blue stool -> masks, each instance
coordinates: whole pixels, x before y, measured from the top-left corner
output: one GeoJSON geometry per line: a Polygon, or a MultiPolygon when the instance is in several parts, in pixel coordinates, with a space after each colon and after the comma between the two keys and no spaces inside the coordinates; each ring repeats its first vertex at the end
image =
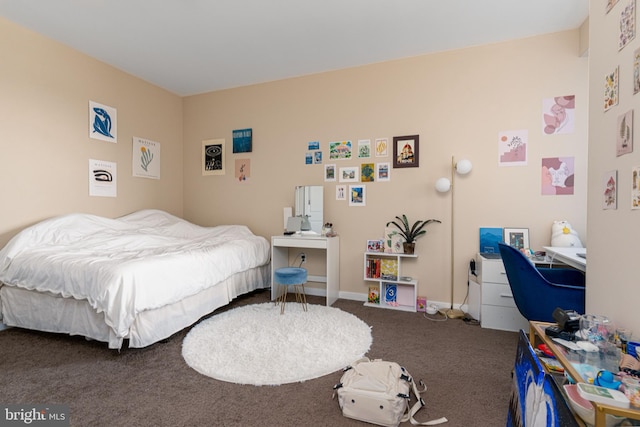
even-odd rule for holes
{"type": "Polygon", "coordinates": [[[276,301],[276,304],[281,303],[281,314],[284,313],[287,295],[289,286],[293,286],[296,293],[296,302],[303,304],[304,311],[307,311],[307,303],[304,288],[304,284],[307,280],[307,271],[305,268],[295,267],[285,267],[274,270],[274,282],[284,287],[284,290],[276,301]]]}

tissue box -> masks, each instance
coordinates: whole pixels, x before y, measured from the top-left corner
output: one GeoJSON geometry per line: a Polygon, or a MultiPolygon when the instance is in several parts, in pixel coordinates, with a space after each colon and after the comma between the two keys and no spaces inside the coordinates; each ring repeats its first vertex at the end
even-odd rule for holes
{"type": "Polygon", "coordinates": [[[418,296],[417,299],[416,308],[418,312],[424,312],[426,311],[427,301],[426,297],[418,296]]]}

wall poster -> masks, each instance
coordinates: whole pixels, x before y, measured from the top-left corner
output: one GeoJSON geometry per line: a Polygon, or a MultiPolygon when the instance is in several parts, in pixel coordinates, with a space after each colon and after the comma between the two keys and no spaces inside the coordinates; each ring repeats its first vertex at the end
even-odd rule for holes
{"type": "Polygon", "coordinates": [[[89,177],[89,196],[106,197],[117,197],[117,163],[100,160],[89,159],[89,177]]]}
{"type": "Polygon", "coordinates": [[[117,111],[115,108],[97,103],[93,101],[89,101],[89,138],[96,139],[108,142],[117,143],[117,111]]]}
{"type": "Polygon", "coordinates": [[[160,143],[142,138],[133,137],[132,152],[132,173],[134,177],[138,177],[154,179],[160,179],[160,143]]]}
{"type": "Polygon", "coordinates": [[[224,157],[225,151],[225,140],[223,139],[202,140],[202,175],[225,175],[225,161],[224,157]]]}
{"type": "Polygon", "coordinates": [[[570,195],[574,194],[574,157],[555,157],[553,158],[543,158],[542,163],[541,178],[542,176],[541,191],[541,195],[570,195]]]}
{"type": "Polygon", "coordinates": [[[528,132],[527,130],[513,130],[500,132],[498,136],[498,162],[499,166],[522,166],[527,165],[527,154],[528,132]]]}

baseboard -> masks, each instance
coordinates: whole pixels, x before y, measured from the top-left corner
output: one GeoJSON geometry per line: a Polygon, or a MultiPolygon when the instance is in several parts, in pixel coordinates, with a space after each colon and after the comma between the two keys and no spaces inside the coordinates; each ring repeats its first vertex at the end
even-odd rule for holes
{"type": "MultiPolygon", "coordinates": [[[[339,291],[339,298],[349,300],[366,302],[368,295],[363,293],[349,292],[339,291]]],[[[326,297],[326,290],[322,288],[305,287],[305,293],[309,295],[324,297],[326,297]]],[[[450,303],[438,301],[428,300],[426,305],[434,305],[441,309],[450,309],[450,303]]],[[[468,309],[468,304],[459,305],[461,304],[454,304],[453,308],[463,310],[466,314],[468,309]]]]}

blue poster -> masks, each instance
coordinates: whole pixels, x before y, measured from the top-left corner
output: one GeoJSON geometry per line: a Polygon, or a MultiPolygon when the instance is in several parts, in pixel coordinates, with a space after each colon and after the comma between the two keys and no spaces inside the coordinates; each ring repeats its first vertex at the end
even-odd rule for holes
{"type": "Polygon", "coordinates": [[[252,152],[252,129],[251,128],[247,129],[233,130],[233,153],[239,153],[252,152]]]}
{"type": "Polygon", "coordinates": [[[501,228],[481,227],[479,234],[480,245],[479,250],[480,253],[494,253],[498,254],[499,250],[498,243],[503,241],[503,229],[501,228]]]}

